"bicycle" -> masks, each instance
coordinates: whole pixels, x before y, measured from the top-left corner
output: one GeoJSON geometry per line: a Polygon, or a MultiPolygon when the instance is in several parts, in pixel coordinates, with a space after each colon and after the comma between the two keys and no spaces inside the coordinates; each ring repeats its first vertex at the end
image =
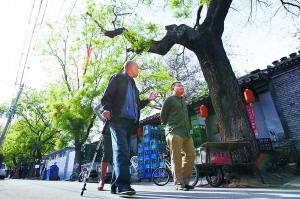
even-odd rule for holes
{"type": "MultiPolygon", "coordinates": [[[[210,164],[195,164],[193,167],[191,181],[190,179],[189,185],[192,186],[196,186],[200,178],[201,177],[205,177],[207,182],[213,187],[218,187],[223,183],[224,179],[224,175],[223,171],[221,167],[210,164]]],[[[152,175],[152,179],[155,184],[159,186],[164,186],[172,179],[171,164],[169,160],[170,156],[171,155],[163,153],[161,156],[163,161],[163,166],[155,169],[152,175]]]]}
{"type": "MultiPolygon", "coordinates": [[[[168,154],[162,153],[163,166],[155,169],[152,174],[152,179],[155,184],[159,186],[163,186],[167,184],[171,179],[172,178],[171,165],[170,161],[169,160],[170,156],[169,152],[168,154]]],[[[193,167],[191,180],[189,181],[189,185],[194,187],[198,182],[199,178],[199,172],[195,165],[193,167]]]]}

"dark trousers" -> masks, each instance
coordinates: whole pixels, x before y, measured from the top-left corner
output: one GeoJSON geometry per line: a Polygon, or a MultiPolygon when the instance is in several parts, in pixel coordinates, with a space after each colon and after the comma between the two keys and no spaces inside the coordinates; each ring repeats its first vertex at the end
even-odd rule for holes
{"type": "Polygon", "coordinates": [[[125,191],[129,189],[131,184],[130,177],[130,136],[136,130],[134,120],[120,119],[121,120],[111,121],[110,124],[111,137],[112,143],[113,159],[114,167],[112,179],[111,183],[112,189],[117,187],[119,192],[125,191]]]}

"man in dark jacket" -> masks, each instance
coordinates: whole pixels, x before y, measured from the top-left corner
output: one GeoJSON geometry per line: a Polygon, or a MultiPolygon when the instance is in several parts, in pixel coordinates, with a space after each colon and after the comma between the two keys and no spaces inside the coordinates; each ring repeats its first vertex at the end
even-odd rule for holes
{"type": "Polygon", "coordinates": [[[147,100],[139,100],[139,92],[136,86],[133,78],[137,77],[139,72],[137,63],[131,61],[127,61],[124,66],[125,72],[113,75],[110,80],[107,88],[101,101],[104,110],[102,114],[103,116],[109,123],[111,134],[113,154],[114,171],[113,174],[111,188],[111,193],[116,193],[118,187],[118,194],[123,195],[133,195],[137,192],[131,188],[129,165],[130,167],[130,135],[133,134],[138,126],[140,115],[140,109],[144,108],[151,100],[155,100],[157,96],[153,92],[149,96],[147,100]]]}

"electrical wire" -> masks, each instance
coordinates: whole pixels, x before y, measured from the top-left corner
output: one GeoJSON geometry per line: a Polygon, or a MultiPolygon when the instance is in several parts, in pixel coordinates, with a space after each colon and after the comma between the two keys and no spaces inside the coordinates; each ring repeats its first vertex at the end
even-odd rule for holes
{"type": "MultiPolygon", "coordinates": [[[[41,32],[42,27],[46,13],[48,5],[48,0],[46,0],[46,3],[42,17],[39,24],[39,28],[35,39],[33,47],[30,53],[29,60],[28,58],[28,63],[30,63],[32,56],[36,48],[38,42],[39,36],[41,32]]],[[[26,77],[24,73],[24,77],[23,78],[25,83],[25,77],[26,77]]],[[[22,82],[19,83],[22,84],[22,82]]]]}
{"type": "Polygon", "coordinates": [[[75,0],[75,1],[71,10],[69,14],[66,19],[67,19],[63,27],[64,30],[66,25],[68,21],[68,20],[72,13],[77,3],[77,0],[75,0]]]}
{"type": "Polygon", "coordinates": [[[44,0],[41,0],[40,3],[37,15],[32,31],[30,39],[29,44],[27,51],[26,56],[23,67],[20,82],[19,80],[19,85],[21,85],[23,81],[24,73],[25,71],[28,58],[31,48],[32,42],[34,35],[37,24],[41,9],[42,5],[44,0]]]}
{"type": "MultiPolygon", "coordinates": [[[[25,34],[22,46],[21,53],[19,60],[19,62],[16,76],[15,81],[15,87],[16,87],[19,74],[21,67],[22,60],[24,55],[25,46],[27,38],[28,31],[30,26],[32,16],[35,5],[35,0],[33,0],[33,4],[31,8],[29,17],[25,32],[25,34]]],[[[15,88],[14,89],[15,91],[15,88]]]]}

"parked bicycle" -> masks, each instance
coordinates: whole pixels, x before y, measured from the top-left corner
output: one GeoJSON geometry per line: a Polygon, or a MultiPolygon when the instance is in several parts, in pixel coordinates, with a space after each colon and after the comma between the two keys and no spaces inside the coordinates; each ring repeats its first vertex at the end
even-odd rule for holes
{"type": "MultiPolygon", "coordinates": [[[[161,157],[163,164],[163,166],[155,169],[152,174],[152,179],[155,184],[159,186],[163,186],[167,184],[172,178],[171,166],[170,159],[170,154],[168,151],[166,155],[166,153],[162,153],[161,157]]],[[[194,186],[198,183],[199,177],[198,169],[194,166],[192,171],[192,175],[191,179],[189,183],[190,186],[194,186]]]]}
{"type": "MultiPolygon", "coordinates": [[[[205,177],[207,182],[213,187],[219,187],[222,183],[224,179],[224,174],[222,168],[214,165],[208,164],[197,164],[193,166],[192,175],[189,184],[191,186],[196,186],[200,178],[205,177]]],[[[152,175],[152,179],[155,184],[159,186],[163,186],[167,184],[172,178],[171,166],[170,159],[170,155],[167,151],[167,153],[163,153],[160,155],[163,163],[163,166],[155,169],[152,175]]]]}

